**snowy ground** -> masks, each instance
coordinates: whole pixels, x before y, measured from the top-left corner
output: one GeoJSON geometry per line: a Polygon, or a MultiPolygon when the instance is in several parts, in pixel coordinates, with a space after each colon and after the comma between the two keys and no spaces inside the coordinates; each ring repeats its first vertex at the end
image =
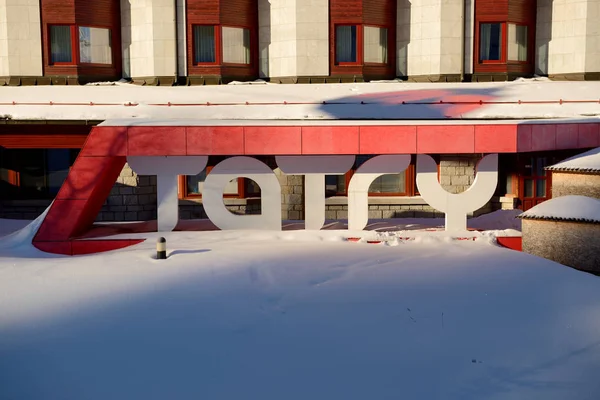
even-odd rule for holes
{"type": "MultiPolygon", "coordinates": [[[[351,243],[342,239],[350,234],[342,230],[263,232],[246,231],[170,232],[167,236],[171,256],[165,262],[152,259],[155,236],[135,247],[97,255],[73,257],[50,256],[33,249],[29,243],[33,228],[0,238],[0,399],[461,399],[600,399],[600,278],[552,262],[495,246],[492,232],[480,234],[475,241],[457,241],[445,236],[420,235],[413,241],[384,244],[351,243]]],[[[498,224],[506,213],[470,221],[500,229],[517,227],[498,224]]],[[[15,221],[0,221],[0,236],[20,227],[15,221]]],[[[424,221],[395,221],[396,227],[413,228],[424,221]]]]}

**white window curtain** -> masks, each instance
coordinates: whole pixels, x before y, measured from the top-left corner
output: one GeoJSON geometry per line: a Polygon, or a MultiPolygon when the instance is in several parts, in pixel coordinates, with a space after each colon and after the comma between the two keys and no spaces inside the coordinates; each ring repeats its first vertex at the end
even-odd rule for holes
{"type": "Polygon", "coordinates": [[[102,28],[80,27],[79,30],[80,63],[108,64],[112,64],[111,34],[109,29],[102,28]]]}
{"type": "Polygon", "coordinates": [[[527,26],[516,25],[514,24],[508,24],[508,59],[514,61],[527,61],[527,43],[528,31],[527,26]]]}
{"type": "Polygon", "coordinates": [[[71,26],[51,26],[50,29],[51,62],[73,62],[72,54],[71,35],[71,26]]]}
{"type": "Polygon", "coordinates": [[[364,26],[364,62],[369,63],[387,63],[387,55],[388,51],[387,38],[387,28],[364,26]]]}
{"type": "Polygon", "coordinates": [[[502,28],[500,23],[486,23],[480,25],[480,60],[501,60],[502,48],[501,41],[502,43],[502,28]]]}
{"type": "Polygon", "coordinates": [[[250,64],[250,32],[248,29],[231,27],[222,27],[223,63],[250,64]]]}
{"type": "Polygon", "coordinates": [[[345,62],[357,62],[356,49],[356,26],[336,26],[336,63],[345,62]]]}
{"type": "Polygon", "coordinates": [[[194,26],[193,30],[194,40],[194,63],[212,63],[216,62],[215,41],[215,26],[194,26]]]}

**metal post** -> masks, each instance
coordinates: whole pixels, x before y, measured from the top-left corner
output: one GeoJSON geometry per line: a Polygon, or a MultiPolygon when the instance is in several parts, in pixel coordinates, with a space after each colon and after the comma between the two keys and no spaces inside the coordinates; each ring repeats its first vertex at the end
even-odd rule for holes
{"type": "Polygon", "coordinates": [[[160,237],[157,241],[156,247],[157,253],[157,259],[162,260],[167,259],[166,250],[166,240],[164,237],[160,237]]]}

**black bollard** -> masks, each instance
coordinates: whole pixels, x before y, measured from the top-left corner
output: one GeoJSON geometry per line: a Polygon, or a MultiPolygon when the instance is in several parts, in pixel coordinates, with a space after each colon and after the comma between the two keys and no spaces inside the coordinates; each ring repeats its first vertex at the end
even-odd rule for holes
{"type": "Polygon", "coordinates": [[[157,241],[156,247],[157,253],[157,259],[162,260],[167,259],[166,250],[166,240],[164,237],[160,237],[157,241]]]}

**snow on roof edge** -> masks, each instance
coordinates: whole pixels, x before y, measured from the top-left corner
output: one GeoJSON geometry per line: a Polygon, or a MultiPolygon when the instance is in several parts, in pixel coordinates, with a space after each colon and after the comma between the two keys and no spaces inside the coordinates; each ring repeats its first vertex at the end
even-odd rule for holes
{"type": "Polygon", "coordinates": [[[600,147],[598,147],[566,159],[554,165],[546,167],[545,170],[556,171],[588,172],[600,172],[600,147]]]}
{"type": "Polygon", "coordinates": [[[522,219],[577,222],[582,222],[596,224],[600,224],[600,200],[595,198],[577,195],[568,195],[546,200],[516,217],[522,219]]]}

